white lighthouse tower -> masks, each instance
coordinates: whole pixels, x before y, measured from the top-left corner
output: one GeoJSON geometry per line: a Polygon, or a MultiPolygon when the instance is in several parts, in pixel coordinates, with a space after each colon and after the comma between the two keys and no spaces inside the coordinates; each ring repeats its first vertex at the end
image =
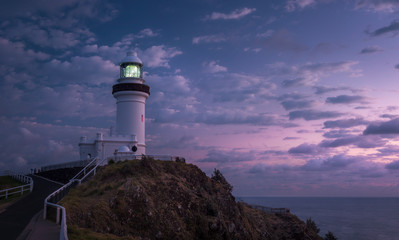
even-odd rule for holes
{"type": "Polygon", "coordinates": [[[145,103],[150,94],[150,86],[143,84],[146,82],[142,77],[142,72],[143,62],[132,52],[128,52],[127,56],[120,62],[120,76],[113,88],[112,94],[117,99],[116,132],[118,136],[135,136],[138,145],[133,150],[140,154],[145,154],[146,145],[145,144],[145,103]]]}
{"type": "Polygon", "coordinates": [[[93,142],[89,141],[86,136],[81,137],[79,145],[80,153],[80,160],[84,160],[95,157],[99,160],[109,159],[120,160],[141,158],[141,156],[146,154],[145,133],[145,108],[146,100],[150,94],[150,88],[142,77],[142,72],[143,62],[132,52],[128,52],[126,57],[120,63],[120,76],[116,83],[112,86],[112,93],[116,101],[117,110],[116,113],[116,131],[115,134],[112,127],[108,136],[99,132],[93,142]]]}

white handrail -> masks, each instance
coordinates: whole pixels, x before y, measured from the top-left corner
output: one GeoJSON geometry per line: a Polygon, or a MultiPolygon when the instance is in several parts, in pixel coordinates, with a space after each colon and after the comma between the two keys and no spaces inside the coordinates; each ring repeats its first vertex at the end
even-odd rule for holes
{"type": "Polygon", "coordinates": [[[64,190],[70,187],[73,183],[77,182],[79,184],[92,173],[96,174],[96,171],[97,167],[101,165],[106,159],[105,158],[103,159],[94,166],[90,171],[86,173],[87,168],[91,167],[92,163],[93,163],[98,160],[95,157],[90,163],[86,165],[84,169],[83,169],[76,175],[66,184],[54,192],[52,193],[45,199],[44,204],[44,209],[43,216],[45,220],[47,216],[47,205],[53,206],[57,208],[57,210],[56,223],[61,225],[60,234],[60,240],[68,240],[67,230],[66,217],[66,211],[64,207],[55,203],[53,203],[49,202],[50,198],[54,197],[60,193],[64,190]],[[85,173],[83,177],[81,179],[77,179],[78,175],[82,173],[83,172],[85,173]],[[62,215],[61,218],[61,222],[60,219],[60,210],[62,215]]]}
{"type": "Polygon", "coordinates": [[[31,192],[33,191],[33,187],[34,183],[32,178],[31,177],[20,174],[12,174],[11,177],[18,180],[18,181],[28,183],[28,184],[23,185],[11,188],[0,190],[0,195],[0,197],[5,197],[6,200],[8,197],[8,196],[19,193],[22,195],[24,194],[22,193],[29,190],[31,192]],[[20,188],[22,190],[18,191],[14,191],[10,193],[8,192],[11,190],[18,189],[20,188]],[[25,189],[23,188],[28,187],[29,185],[29,189],[25,189]],[[4,191],[4,195],[1,195],[2,192],[3,193],[4,191]]]}

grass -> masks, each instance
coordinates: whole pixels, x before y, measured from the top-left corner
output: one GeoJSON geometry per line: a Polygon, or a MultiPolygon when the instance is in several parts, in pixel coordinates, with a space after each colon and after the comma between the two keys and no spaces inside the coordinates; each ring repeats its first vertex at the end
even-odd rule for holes
{"type": "Polygon", "coordinates": [[[14,187],[20,186],[22,183],[14,179],[10,176],[0,176],[0,190],[6,189],[14,187]]]}
{"type": "Polygon", "coordinates": [[[107,234],[97,233],[85,228],[80,228],[74,225],[68,225],[68,238],[71,239],[77,239],[96,240],[134,240],[134,238],[132,237],[120,237],[115,235],[109,234],[107,234]]]}
{"type": "MultiPolygon", "coordinates": [[[[23,195],[19,194],[15,194],[8,196],[8,197],[6,200],[4,196],[0,198],[0,212],[1,212],[9,206],[24,196],[30,193],[29,191],[24,191],[23,195]]],[[[14,179],[10,176],[0,176],[0,190],[2,190],[6,189],[20,186],[24,184],[14,179]]]]}

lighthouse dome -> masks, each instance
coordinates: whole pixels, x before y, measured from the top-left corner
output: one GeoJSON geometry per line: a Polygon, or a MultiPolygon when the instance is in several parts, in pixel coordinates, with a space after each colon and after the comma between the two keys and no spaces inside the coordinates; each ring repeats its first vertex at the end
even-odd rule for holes
{"type": "Polygon", "coordinates": [[[124,63],[138,63],[139,65],[143,65],[143,64],[140,58],[139,59],[136,52],[129,51],[125,57],[125,59],[124,57],[120,63],[121,66],[124,63]]]}
{"type": "Polygon", "coordinates": [[[118,148],[118,152],[131,152],[129,147],[125,145],[123,145],[118,148]]]}

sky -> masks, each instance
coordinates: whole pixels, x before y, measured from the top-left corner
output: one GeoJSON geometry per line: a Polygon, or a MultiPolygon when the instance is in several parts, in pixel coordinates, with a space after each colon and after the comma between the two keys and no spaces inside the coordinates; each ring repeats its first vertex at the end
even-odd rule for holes
{"type": "Polygon", "coordinates": [[[399,197],[399,35],[399,0],[251,0],[247,1],[195,0],[146,1],[60,0],[13,1],[5,0],[0,11],[0,170],[26,171],[46,165],[79,160],[78,143],[81,135],[94,138],[97,132],[108,133],[110,127],[115,125],[116,107],[111,91],[119,75],[119,62],[129,50],[135,51],[144,63],[144,78],[152,90],[146,104],[146,141],[148,154],[167,154],[185,157],[187,162],[195,164],[209,175],[215,168],[219,169],[234,187],[233,193],[237,196],[256,196],[399,197]]]}

